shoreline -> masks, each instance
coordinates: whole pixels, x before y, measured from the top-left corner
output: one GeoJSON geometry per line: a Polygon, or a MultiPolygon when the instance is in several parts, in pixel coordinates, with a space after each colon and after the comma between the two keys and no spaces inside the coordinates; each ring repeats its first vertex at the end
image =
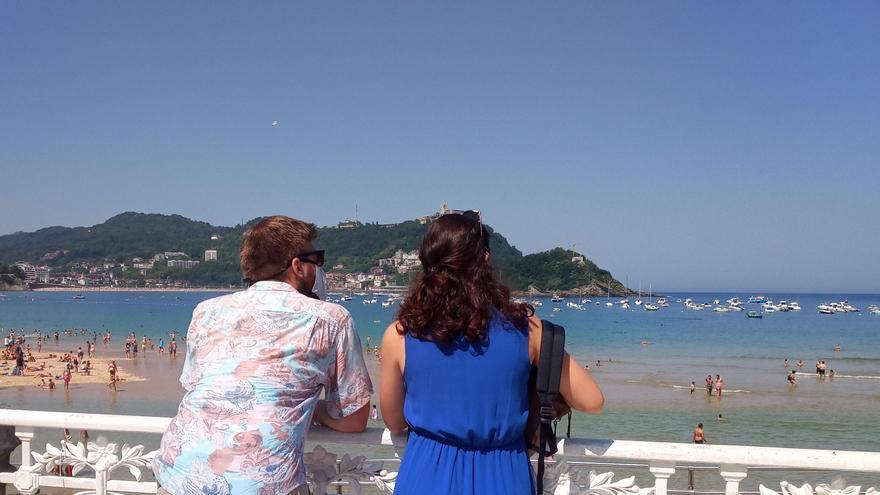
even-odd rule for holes
{"type": "Polygon", "coordinates": [[[28,289],[27,292],[73,292],[77,293],[94,292],[236,292],[246,289],[238,288],[211,288],[207,287],[195,288],[148,288],[126,287],[84,287],[80,288],[74,287],[39,287],[41,288],[28,289]]]}

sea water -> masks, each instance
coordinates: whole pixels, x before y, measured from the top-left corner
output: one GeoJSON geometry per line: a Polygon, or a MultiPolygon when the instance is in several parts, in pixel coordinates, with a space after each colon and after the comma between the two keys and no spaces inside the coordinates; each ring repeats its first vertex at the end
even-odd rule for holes
{"type": "MultiPolygon", "coordinates": [[[[880,303],[880,295],[766,294],[774,300],[798,301],[803,311],[767,314],[761,319],[748,319],[745,312],[715,313],[708,309],[693,311],[674,301],[690,297],[700,303],[737,296],[745,301],[750,294],[690,294],[667,294],[671,305],[653,313],[633,304],[629,310],[605,306],[606,298],[595,299],[580,311],[543,299],[537,315],[567,328],[567,349],[582,364],[587,366],[606,394],[606,410],[600,415],[574,414],[571,434],[577,436],[655,441],[689,442],[695,424],[703,422],[710,443],[832,449],[880,451],[880,317],[866,313],[867,305],[880,303]],[[815,307],[822,302],[845,299],[863,311],[858,313],[819,315],[815,307]],[[705,375],[722,375],[725,385],[722,398],[705,394],[705,375]],[[821,359],[836,373],[835,379],[815,377],[815,362],[821,359]],[[797,388],[787,384],[786,372],[796,370],[799,377],[797,388]],[[799,359],[805,362],[803,369],[795,366],[799,359]],[[715,421],[720,413],[726,420],[722,423],[715,421]],[[693,380],[697,393],[688,391],[693,380]]],[[[0,299],[0,327],[27,335],[38,329],[45,333],[80,327],[97,332],[100,353],[102,332],[112,331],[112,349],[119,354],[129,331],[158,341],[172,331],[185,334],[194,306],[204,300],[223,294],[214,292],[87,292],[84,299],[74,299],[70,292],[5,293],[0,299]]],[[[22,390],[0,388],[0,402],[14,408],[170,416],[175,413],[181,389],[111,398],[99,387],[89,400],[64,399],[22,390]]],[[[362,342],[380,343],[383,331],[394,318],[398,305],[365,304],[358,296],[344,303],[354,317],[362,342]]],[[[151,373],[176,374],[180,368],[147,359],[131,369],[137,374],[139,365],[151,373]]],[[[48,344],[44,349],[75,350],[87,337],[64,337],[60,345],[48,344]]],[[[760,309],[758,305],[745,304],[746,309],[760,309]]]]}

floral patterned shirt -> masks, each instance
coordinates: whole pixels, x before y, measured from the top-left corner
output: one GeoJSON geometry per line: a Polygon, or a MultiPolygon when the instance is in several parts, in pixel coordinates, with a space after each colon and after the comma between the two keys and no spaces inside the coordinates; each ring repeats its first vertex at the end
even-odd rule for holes
{"type": "Polygon", "coordinates": [[[304,296],[284,282],[261,281],[244,291],[208,300],[196,306],[187,336],[187,353],[180,381],[186,391],[178,410],[163,437],[153,467],[156,479],[163,488],[174,495],[286,494],[306,482],[302,456],[304,437],[321,390],[325,390],[328,413],[337,418],[352,414],[371,401],[372,386],[351,315],[343,307],[304,296]]]}

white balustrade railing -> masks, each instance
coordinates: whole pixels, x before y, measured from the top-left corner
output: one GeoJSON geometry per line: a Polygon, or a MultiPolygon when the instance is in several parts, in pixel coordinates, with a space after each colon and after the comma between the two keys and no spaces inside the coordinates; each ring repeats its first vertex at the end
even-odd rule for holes
{"type": "MultiPolygon", "coordinates": [[[[559,441],[557,461],[549,463],[545,478],[545,490],[557,495],[575,494],[606,495],[667,495],[669,480],[680,465],[713,466],[725,483],[725,495],[737,495],[750,469],[816,470],[870,473],[872,479],[880,479],[880,453],[870,452],[717,445],[703,445],[617,440],[600,440],[572,438],[559,441]],[[646,466],[654,478],[654,486],[639,488],[631,477],[613,482],[613,473],[577,472],[571,465],[586,463],[610,463],[623,467],[633,462],[646,466]]],[[[75,490],[77,495],[119,493],[157,493],[156,481],[141,481],[143,473],[151,471],[151,461],[156,452],[145,452],[143,445],[92,442],[86,445],[64,441],[58,446],[47,444],[44,452],[32,445],[36,429],[63,429],[162,435],[171,418],[155,417],[52,412],[0,409],[0,429],[13,426],[15,436],[21,443],[21,464],[13,472],[0,472],[0,486],[11,483],[21,494],[34,495],[44,486],[75,490]],[[111,479],[112,472],[126,468],[134,480],[111,479]],[[76,476],[82,472],[94,472],[94,477],[76,476]]],[[[357,434],[340,433],[324,428],[313,427],[307,439],[310,444],[318,444],[305,458],[313,493],[325,494],[330,484],[373,484],[379,492],[393,492],[395,473],[384,470],[382,462],[372,462],[361,456],[352,458],[347,453],[340,459],[319,444],[392,448],[399,460],[406,446],[406,437],[376,427],[357,434]]],[[[876,487],[847,486],[839,479],[831,484],[795,486],[783,480],[780,484],[781,495],[880,495],[876,487]]],[[[760,485],[760,495],[778,495],[775,491],[760,485]]],[[[3,463],[3,435],[0,433],[0,467],[3,463]]],[[[12,449],[12,445],[6,445],[6,456],[12,449]]]]}

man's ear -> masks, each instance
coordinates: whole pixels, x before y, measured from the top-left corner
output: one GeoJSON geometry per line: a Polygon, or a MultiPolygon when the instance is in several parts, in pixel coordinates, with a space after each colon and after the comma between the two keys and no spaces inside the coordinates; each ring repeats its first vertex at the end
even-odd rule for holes
{"type": "Polygon", "coordinates": [[[303,276],[304,274],[303,264],[301,260],[297,258],[293,258],[290,264],[292,273],[298,277],[303,276]]]}

